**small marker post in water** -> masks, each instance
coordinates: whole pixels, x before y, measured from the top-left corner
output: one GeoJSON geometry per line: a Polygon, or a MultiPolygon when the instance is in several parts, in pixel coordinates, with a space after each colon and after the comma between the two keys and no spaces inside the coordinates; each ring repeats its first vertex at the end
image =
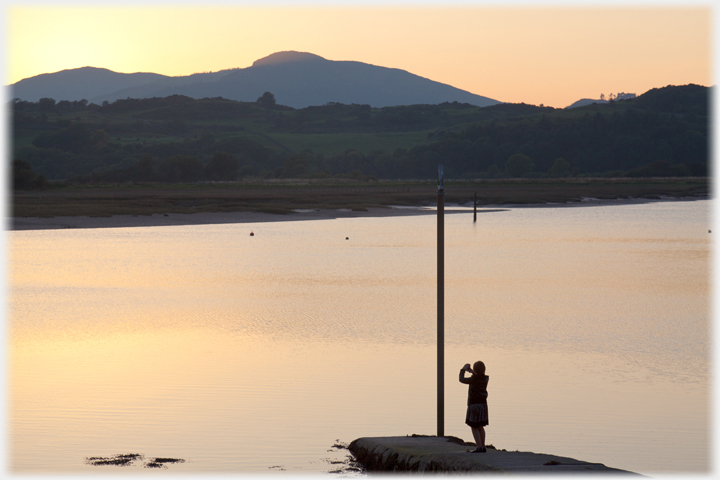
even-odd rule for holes
{"type": "Polygon", "coordinates": [[[443,168],[441,163],[438,169],[437,202],[437,436],[440,437],[444,436],[444,201],[443,168]]]}
{"type": "Polygon", "coordinates": [[[473,221],[476,222],[477,218],[477,194],[475,191],[474,198],[474,212],[473,221]]]}

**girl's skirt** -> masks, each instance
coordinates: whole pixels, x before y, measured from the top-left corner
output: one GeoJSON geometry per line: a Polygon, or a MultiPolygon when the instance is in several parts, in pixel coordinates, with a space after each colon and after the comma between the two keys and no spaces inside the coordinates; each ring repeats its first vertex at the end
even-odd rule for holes
{"type": "Polygon", "coordinates": [[[485,426],[489,425],[488,413],[488,409],[486,404],[472,404],[467,407],[466,419],[465,422],[468,426],[477,428],[478,427],[485,426]]]}

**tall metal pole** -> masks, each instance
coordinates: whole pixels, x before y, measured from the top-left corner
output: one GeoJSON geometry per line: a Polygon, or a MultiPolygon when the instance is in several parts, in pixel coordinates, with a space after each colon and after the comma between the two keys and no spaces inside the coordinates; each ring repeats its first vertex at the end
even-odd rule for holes
{"type": "Polygon", "coordinates": [[[443,168],[440,164],[438,171],[437,202],[437,312],[437,436],[440,437],[444,436],[444,201],[443,168]]]}

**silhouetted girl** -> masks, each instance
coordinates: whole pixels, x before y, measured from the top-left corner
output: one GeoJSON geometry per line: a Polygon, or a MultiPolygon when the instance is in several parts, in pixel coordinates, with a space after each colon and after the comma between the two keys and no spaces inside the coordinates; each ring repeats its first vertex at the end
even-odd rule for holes
{"type": "Polygon", "coordinates": [[[485,364],[481,361],[476,361],[471,369],[470,364],[466,364],[460,371],[459,380],[463,383],[469,385],[468,390],[468,395],[466,419],[465,423],[470,427],[477,446],[471,453],[482,453],[486,452],[485,443],[485,433],[484,426],[489,425],[487,401],[488,394],[487,389],[489,378],[485,373],[485,364]],[[473,375],[469,378],[465,378],[464,374],[467,371],[473,375]]]}

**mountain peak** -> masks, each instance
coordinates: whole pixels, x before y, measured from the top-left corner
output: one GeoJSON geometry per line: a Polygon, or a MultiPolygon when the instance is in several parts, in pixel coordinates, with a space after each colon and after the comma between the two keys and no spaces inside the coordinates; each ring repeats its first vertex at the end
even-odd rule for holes
{"type": "Polygon", "coordinates": [[[382,67],[355,61],[332,61],[311,53],[294,51],[280,51],[255,61],[251,67],[174,77],[150,73],[122,74],[103,69],[86,68],[33,77],[11,85],[11,97],[34,102],[44,97],[72,101],[82,99],[98,104],[128,98],[149,98],[181,95],[192,98],[221,98],[252,103],[265,92],[272,92],[280,105],[296,108],[323,105],[332,102],[346,104],[369,105],[377,108],[400,105],[435,104],[454,101],[479,106],[485,106],[500,103],[495,100],[477,95],[397,69],[382,67]]]}
{"type": "Polygon", "coordinates": [[[277,52],[255,61],[252,65],[253,67],[258,66],[276,64],[313,60],[327,60],[315,54],[305,52],[289,51],[283,51],[281,52],[277,52]]]}

